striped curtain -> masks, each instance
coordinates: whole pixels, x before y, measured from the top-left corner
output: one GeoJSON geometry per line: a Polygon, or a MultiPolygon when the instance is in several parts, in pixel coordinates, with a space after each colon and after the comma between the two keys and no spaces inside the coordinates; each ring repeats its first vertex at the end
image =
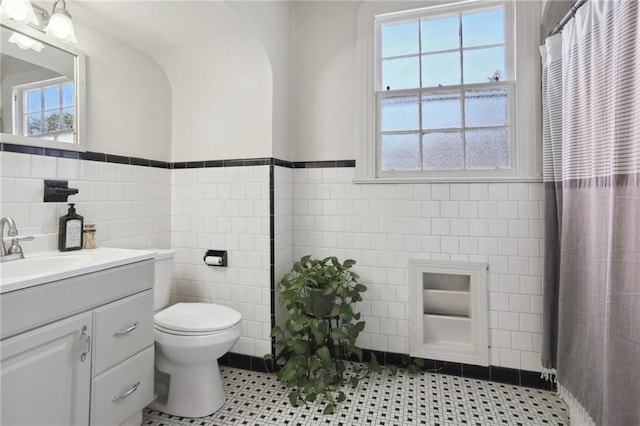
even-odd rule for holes
{"type": "Polygon", "coordinates": [[[560,389],[568,399],[577,403],[579,410],[596,424],[617,426],[640,425],[640,9],[638,0],[591,0],[583,6],[560,34],[550,37],[542,48],[543,64],[543,131],[545,210],[545,262],[542,363],[545,368],[555,369],[560,389]]]}

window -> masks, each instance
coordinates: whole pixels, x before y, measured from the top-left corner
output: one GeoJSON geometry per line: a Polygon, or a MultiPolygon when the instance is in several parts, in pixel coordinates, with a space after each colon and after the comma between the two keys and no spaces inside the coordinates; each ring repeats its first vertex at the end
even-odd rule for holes
{"type": "Polygon", "coordinates": [[[523,17],[534,22],[523,27],[524,37],[516,37],[516,7],[520,9],[520,16],[532,11],[511,2],[487,2],[473,1],[408,10],[379,11],[382,7],[371,5],[361,8],[358,25],[361,54],[362,68],[368,70],[370,80],[364,79],[360,104],[362,122],[360,155],[356,164],[359,169],[356,180],[399,180],[408,179],[459,180],[510,179],[522,177],[537,177],[538,162],[537,99],[538,63],[528,70],[521,70],[515,54],[517,48],[526,43],[529,57],[522,60],[522,64],[537,57],[537,29],[532,28],[539,17],[523,17]],[[515,82],[525,76],[534,86],[520,91],[515,82]],[[518,106],[517,97],[524,93],[529,94],[529,106],[518,106]],[[371,25],[372,33],[367,37],[366,25],[371,25]]]}
{"type": "Polygon", "coordinates": [[[72,81],[67,78],[56,78],[14,87],[14,95],[15,109],[18,113],[14,115],[17,134],[24,136],[34,136],[54,141],[74,143],[75,113],[74,86],[72,81]]]}

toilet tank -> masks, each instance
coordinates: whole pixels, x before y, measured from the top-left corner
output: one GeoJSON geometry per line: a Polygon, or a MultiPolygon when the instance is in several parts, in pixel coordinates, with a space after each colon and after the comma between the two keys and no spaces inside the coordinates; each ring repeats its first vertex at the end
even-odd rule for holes
{"type": "Polygon", "coordinates": [[[174,250],[168,249],[149,249],[156,252],[155,261],[155,272],[154,295],[154,312],[155,312],[169,305],[173,272],[173,266],[174,250]]]}

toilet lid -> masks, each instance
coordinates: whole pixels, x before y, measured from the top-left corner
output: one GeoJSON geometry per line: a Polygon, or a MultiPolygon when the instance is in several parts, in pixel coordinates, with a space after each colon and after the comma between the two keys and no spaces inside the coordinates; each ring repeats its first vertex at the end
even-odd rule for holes
{"type": "Polygon", "coordinates": [[[178,303],[156,314],[153,321],[158,325],[166,329],[187,332],[200,332],[204,333],[222,330],[232,327],[241,321],[241,317],[240,313],[230,308],[219,305],[204,303],[178,303]]]}

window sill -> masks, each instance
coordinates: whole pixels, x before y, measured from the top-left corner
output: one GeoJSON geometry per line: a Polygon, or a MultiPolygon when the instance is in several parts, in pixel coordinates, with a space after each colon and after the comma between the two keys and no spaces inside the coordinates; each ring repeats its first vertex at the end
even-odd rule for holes
{"type": "Polygon", "coordinates": [[[543,181],[542,177],[519,177],[510,176],[506,177],[425,177],[421,178],[417,177],[403,178],[353,178],[353,184],[417,184],[440,183],[542,183],[543,181]]]}

